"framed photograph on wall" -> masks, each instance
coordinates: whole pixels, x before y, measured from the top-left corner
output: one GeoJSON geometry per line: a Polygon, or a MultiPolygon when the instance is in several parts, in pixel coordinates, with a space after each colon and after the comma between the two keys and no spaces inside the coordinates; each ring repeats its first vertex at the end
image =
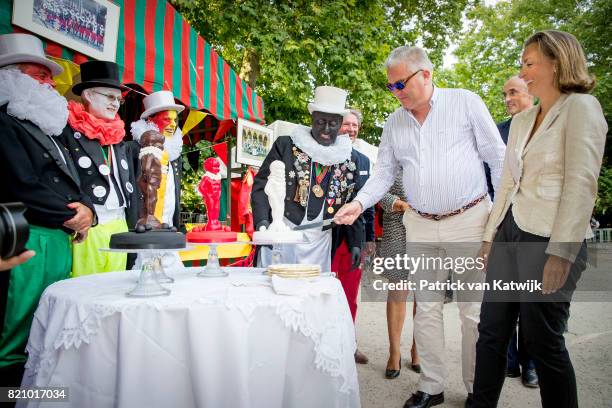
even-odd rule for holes
{"type": "Polygon", "coordinates": [[[238,119],[237,132],[236,161],[238,163],[260,167],[271,148],[273,143],[273,130],[249,121],[238,119]]]}
{"type": "Polygon", "coordinates": [[[118,6],[107,0],[14,0],[12,23],[29,31],[95,59],[115,62],[120,10],[118,6]]]}

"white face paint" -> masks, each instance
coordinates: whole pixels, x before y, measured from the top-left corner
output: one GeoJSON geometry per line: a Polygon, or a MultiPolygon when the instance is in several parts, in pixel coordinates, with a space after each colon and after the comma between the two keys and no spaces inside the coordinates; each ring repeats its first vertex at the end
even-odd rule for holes
{"type": "Polygon", "coordinates": [[[108,120],[113,120],[118,111],[120,106],[121,92],[119,89],[106,87],[94,87],[82,91],[82,97],[84,100],[87,107],[87,111],[96,117],[108,120]]]}

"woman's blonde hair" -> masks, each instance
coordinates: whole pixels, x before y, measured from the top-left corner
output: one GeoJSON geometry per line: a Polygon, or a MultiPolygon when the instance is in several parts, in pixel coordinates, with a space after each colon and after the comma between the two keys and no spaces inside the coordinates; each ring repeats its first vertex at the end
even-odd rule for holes
{"type": "Polygon", "coordinates": [[[534,33],[525,43],[524,47],[534,43],[538,45],[542,53],[554,62],[555,69],[554,74],[554,84],[561,92],[566,93],[576,92],[579,93],[588,93],[595,87],[595,79],[588,71],[585,55],[582,47],[574,35],[566,32],[554,30],[546,30],[534,33]]]}

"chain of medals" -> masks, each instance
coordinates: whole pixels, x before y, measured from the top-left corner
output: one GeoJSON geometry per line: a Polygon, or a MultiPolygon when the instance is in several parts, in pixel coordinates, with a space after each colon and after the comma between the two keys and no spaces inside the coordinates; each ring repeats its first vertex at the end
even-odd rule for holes
{"type": "MultiPolygon", "coordinates": [[[[322,187],[324,181],[328,175],[332,174],[332,179],[329,186],[326,201],[328,204],[327,212],[331,215],[334,211],[333,205],[342,205],[342,193],[348,189],[347,200],[349,200],[354,188],[354,172],[356,169],[356,164],[349,159],[344,162],[330,166],[323,166],[318,163],[314,163],[315,179],[315,183],[312,189],[314,195],[318,198],[324,197],[325,193],[322,187]]],[[[303,208],[307,206],[311,180],[311,158],[305,153],[293,146],[294,166],[297,171],[296,175],[292,175],[293,171],[289,173],[290,178],[297,176],[297,186],[294,201],[299,203],[303,208]]]]}
{"type": "Polygon", "coordinates": [[[294,201],[300,203],[301,206],[306,207],[308,199],[310,180],[310,157],[305,153],[300,151],[293,145],[294,166],[297,171],[297,186],[294,201]]]}

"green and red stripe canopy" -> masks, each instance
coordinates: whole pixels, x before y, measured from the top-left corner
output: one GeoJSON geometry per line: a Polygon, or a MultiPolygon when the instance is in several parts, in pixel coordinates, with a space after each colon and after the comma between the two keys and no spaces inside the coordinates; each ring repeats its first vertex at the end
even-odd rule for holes
{"type": "MultiPolygon", "coordinates": [[[[140,85],[148,92],[163,90],[172,90],[176,98],[193,109],[205,109],[220,120],[235,119],[241,118],[260,123],[264,123],[264,109],[262,100],[187,22],[166,0],[115,0],[116,4],[121,7],[116,56],[123,82],[127,84],[134,83],[140,85]]],[[[43,38],[45,50],[48,55],[73,61],[78,64],[86,61],[88,57],[43,38]]],[[[12,1],[0,1],[0,34],[23,30],[11,24],[12,1]]]]}

